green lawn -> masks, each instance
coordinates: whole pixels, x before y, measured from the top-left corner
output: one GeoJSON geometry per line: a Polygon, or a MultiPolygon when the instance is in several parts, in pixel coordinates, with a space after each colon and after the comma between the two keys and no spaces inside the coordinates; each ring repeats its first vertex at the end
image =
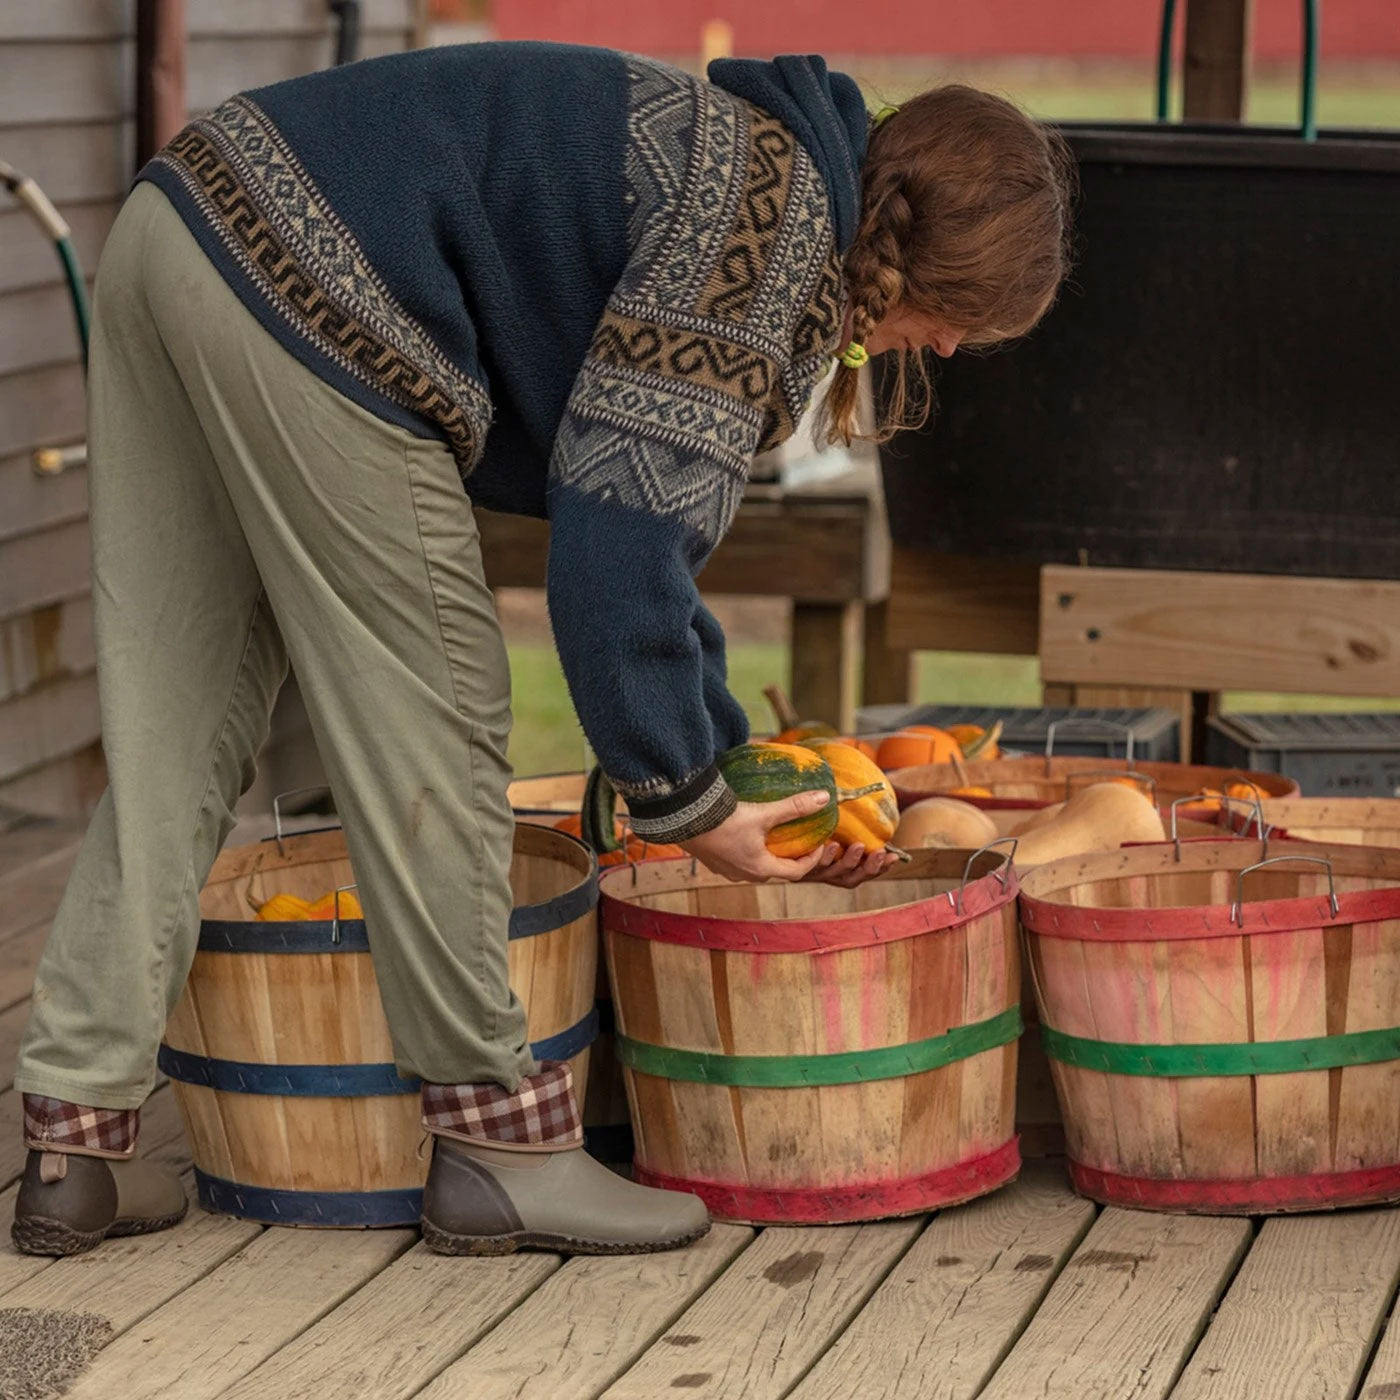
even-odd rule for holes
{"type": "MultiPolygon", "coordinates": [[[[511,647],[515,725],[510,756],[519,775],[580,769],[585,764],[584,743],[553,648],[546,644],[518,644],[511,647]]],[[[953,704],[972,703],[1034,706],[1041,702],[1036,658],[959,653],[922,653],[918,656],[916,697],[920,702],[953,704]]],[[[775,681],[786,682],[788,671],[787,649],[775,644],[738,644],[730,648],[730,687],[744,705],[756,732],[770,729],[772,720],[761,689],[775,681]]],[[[1384,700],[1237,692],[1225,694],[1225,708],[1238,711],[1400,710],[1400,698],[1384,700]]]]}

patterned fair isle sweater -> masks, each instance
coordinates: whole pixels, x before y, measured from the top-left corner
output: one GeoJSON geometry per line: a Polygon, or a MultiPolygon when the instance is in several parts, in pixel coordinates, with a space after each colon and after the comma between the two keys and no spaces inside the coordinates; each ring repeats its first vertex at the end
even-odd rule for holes
{"type": "Polygon", "coordinates": [[[317,375],[377,415],[450,446],[474,502],[551,521],[547,591],[555,638],[582,727],[646,837],[679,840],[716,826],[736,804],[714,760],[748,735],[743,711],[727,690],[723,638],[693,579],[734,518],[754,453],[788,438],[835,349],[844,311],[840,260],[855,231],[867,119],[856,85],[815,58],[717,62],[705,83],[660,63],[603,50],[540,44],[486,44],[406,53],[316,74],[239,96],[188,127],[141,172],[171,199],[217,268],[268,330],[317,375]]]}

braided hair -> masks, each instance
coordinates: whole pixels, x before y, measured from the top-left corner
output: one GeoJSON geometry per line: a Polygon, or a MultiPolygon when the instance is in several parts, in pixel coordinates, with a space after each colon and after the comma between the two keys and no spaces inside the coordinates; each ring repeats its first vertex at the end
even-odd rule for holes
{"type": "MultiPolygon", "coordinates": [[[[918,313],[960,333],[963,345],[974,348],[999,344],[1027,333],[1050,307],[1069,268],[1070,209],[1074,186],[1072,160],[1062,139],[1005,100],[963,85],[947,85],[914,97],[872,131],[862,175],[862,217],[843,269],[854,341],[864,343],[886,317],[897,310],[918,313]]],[[[901,428],[922,426],[932,407],[932,386],[924,350],[899,351],[882,380],[880,417],[873,432],[859,432],[859,372],[839,362],[822,410],[819,437],[849,443],[856,435],[883,442],[901,428]]]]}

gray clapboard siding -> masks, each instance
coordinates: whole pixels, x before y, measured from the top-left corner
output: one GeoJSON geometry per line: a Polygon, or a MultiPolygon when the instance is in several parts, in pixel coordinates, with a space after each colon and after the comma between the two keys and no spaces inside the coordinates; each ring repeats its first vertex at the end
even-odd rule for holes
{"type": "Polygon", "coordinates": [[[96,674],[91,671],[80,675],[63,677],[0,704],[0,780],[10,779],[34,771],[89,744],[100,735],[96,674]]]}
{"type": "Polygon", "coordinates": [[[72,203],[122,199],[128,189],[135,157],[134,122],[127,118],[119,120],[105,119],[81,123],[0,125],[0,154],[10,164],[32,176],[60,208],[72,203]]]}
{"type": "Polygon", "coordinates": [[[95,741],[72,753],[21,777],[0,783],[0,827],[13,815],[66,817],[90,812],[106,784],[105,764],[100,742],[95,741]]]}
{"type": "Polygon", "coordinates": [[[34,471],[30,452],[0,460],[0,541],[87,516],[87,482],[85,469],[70,469],[53,476],[41,476],[34,471]]]}
{"type": "Polygon", "coordinates": [[[25,289],[0,294],[0,375],[10,374],[36,365],[59,364],[77,357],[80,350],[80,339],[70,297],[65,286],[59,285],[25,289]]]}
{"type": "Polygon", "coordinates": [[[110,119],[131,114],[134,108],[134,43],[129,39],[71,42],[0,43],[0,123],[26,124],[110,119]]]}
{"type": "Polygon", "coordinates": [[[84,593],[89,590],[91,575],[90,544],[86,520],[82,519],[45,530],[34,531],[0,543],[0,618],[10,618],[84,593]]]}
{"type": "MultiPolygon", "coordinates": [[[[283,36],[241,36],[209,38],[191,37],[189,44],[187,95],[191,113],[209,111],[237,92],[299,76],[329,66],[333,57],[333,37],[329,29],[319,33],[283,36]]],[[[360,57],[367,58],[401,51],[404,47],[402,32],[361,35],[360,57]]]]}
{"type": "Polygon", "coordinates": [[[0,7],[0,42],[24,40],[88,40],[119,37],[131,34],[134,29],[135,0],[5,0],[0,7]]]}
{"type": "MultiPolygon", "coordinates": [[[[235,5],[226,0],[187,0],[187,26],[191,36],[242,34],[323,33],[334,25],[326,0],[239,0],[235,5]]],[[[361,10],[361,35],[388,32],[397,33],[399,47],[403,47],[416,22],[417,0],[364,0],[361,10]]]]}
{"type": "Polygon", "coordinates": [[[59,445],[82,440],[84,432],[84,387],[75,345],[69,363],[28,368],[0,378],[0,457],[31,451],[34,446],[59,445]]]}
{"type": "MultiPolygon", "coordinates": [[[[0,292],[62,284],[63,272],[53,243],[24,209],[0,205],[0,292]]],[[[102,247],[120,206],[118,200],[108,198],[92,203],[65,203],[58,206],[72,231],[72,240],[80,263],[89,277],[94,273],[102,247]]],[[[5,146],[0,135],[0,153],[5,146]]]]}
{"type": "Polygon", "coordinates": [[[0,703],[54,681],[91,671],[95,663],[91,598],[83,595],[0,622],[0,703]]]}

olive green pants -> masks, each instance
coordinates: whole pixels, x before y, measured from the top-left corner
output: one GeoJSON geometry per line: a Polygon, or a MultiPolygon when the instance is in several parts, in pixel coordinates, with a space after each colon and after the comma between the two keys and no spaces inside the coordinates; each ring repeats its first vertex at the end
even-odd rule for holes
{"type": "Polygon", "coordinates": [[[23,1091],[108,1109],[138,1107],[152,1088],[158,1043],[196,951],[199,892],[248,786],[290,656],[343,821],[399,1070],[438,1083],[497,1082],[511,1090],[533,1068],[522,1009],[506,982],[512,824],[508,801],[509,663],[482,568],[473,513],[448,449],[373,417],[317,379],[268,335],[222,280],[162,193],[141,183],[118,218],[99,269],[91,360],[89,430],[93,584],[101,716],[110,785],[95,814],[41,961],[15,1083],[23,1091]]]}

